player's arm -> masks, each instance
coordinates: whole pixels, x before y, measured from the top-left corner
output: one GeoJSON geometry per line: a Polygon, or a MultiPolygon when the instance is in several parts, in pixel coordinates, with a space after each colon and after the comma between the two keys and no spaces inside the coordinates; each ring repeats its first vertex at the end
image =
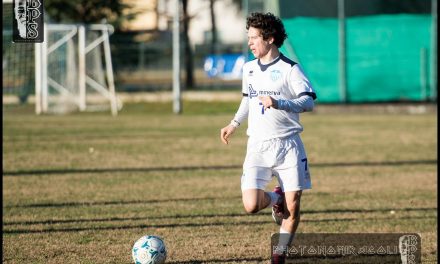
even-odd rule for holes
{"type": "Polygon", "coordinates": [[[283,100],[281,99],[276,101],[274,108],[281,110],[283,110],[289,112],[300,113],[305,112],[309,112],[313,111],[314,105],[314,100],[313,96],[308,94],[304,94],[298,98],[290,100],[283,100]]]}
{"type": "Polygon", "coordinates": [[[305,93],[299,96],[301,97],[294,99],[290,100],[286,100],[280,99],[277,100],[269,96],[263,96],[259,97],[265,109],[273,107],[272,108],[289,112],[299,113],[312,111],[314,107],[314,100],[313,95],[305,93]]]}
{"type": "Polygon", "coordinates": [[[312,111],[314,107],[314,101],[317,97],[308,79],[299,65],[294,65],[289,73],[287,81],[292,93],[297,95],[296,98],[287,100],[283,99],[275,99],[270,97],[260,98],[265,108],[273,107],[273,108],[290,112],[299,113],[312,111]]]}
{"type": "Polygon", "coordinates": [[[221,131],[220,136],[223,143],[228,144],[229,142],[229,137],[235,132],[236,128],[242,124],[244,122],[248,115],[249,109],[249,100],[247,94],[242,94],[244,95],[242,99],[239,107],[233,119],[228,125],[221,129],[221,131]]]}

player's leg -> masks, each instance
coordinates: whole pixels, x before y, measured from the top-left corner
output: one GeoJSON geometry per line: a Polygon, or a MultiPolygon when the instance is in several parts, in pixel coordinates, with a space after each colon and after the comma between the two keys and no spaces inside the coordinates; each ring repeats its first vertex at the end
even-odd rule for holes
{"type": "Polygon", "coordinates": [[[278,203],[280,198],[279,194],[272,192],[266,192],[264,191],[267,185],[272,179],[272,172],[270,168],[262,167],[253,167],[245,169],[245,170],[242,176],[241,183],[243,205],[247,213],[256,213],[263,209],[278,203]]]}
{"type": "Polygon", "coordinates": [[[274,172],[278,178],[279,182],[285,192],[285,213],[284,213],[280,228],[280,238],[278,248],[286,248],[293,240],[300,221],[300,206],[302,191],[311,188],[310,174],[307,162],[307,157],[301,140],[298,136],[294,136],[286,141],[286,142],[284,151],[280,151],[278,167],[274,168],[274,172]]]}
{"type": "Polygon", "coordinates": [[[271,263],[283,263],[286,254],[288,250],[287,248],[292,242],[300,221],[300,204],[302,192],[301,190],[297,191],[289,191],[285,192],[285,212],[280,229],[278,244],[275,251],[271,253],[272,255],[271,263]]]}
{"type": "Polygon", "coordinates": [[[301,190],[297,191],[289,191],[285,192],[285,213],[284,218],[281,225],[280,231],[284,233],[291,234],[293,235],[296,231],[300,221],[300,204],[302,192],[301,190]]]}
{"type": "Polygon", "coordinates": [[[284,217],[285,205],[284,199],[285,200],[284,196],[284,192],[283,192],[281,187],[280,186],[276,186],[273,191],[275,193],[279,195],[280,196],[280,200],[279,198],[278,203],[272,205],[272,217],[275,222],[280,226],[284,217]]]}
{"type": "Polygon", "coordinates": [[[269,195],[264,192],[264,190],[258,189],[247,189],[242,192],[242,198],[244,207],[246,212],[249,213],[256,213],[265,208],[270,204],[271,200],[269,195]]]}

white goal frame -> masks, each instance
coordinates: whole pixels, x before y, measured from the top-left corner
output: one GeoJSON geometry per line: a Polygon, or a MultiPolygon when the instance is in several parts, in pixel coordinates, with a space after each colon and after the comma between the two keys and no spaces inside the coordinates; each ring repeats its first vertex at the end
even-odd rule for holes
{"type": "Polygon", "coordinates": [[[48,113],[49,109],[49,86],[53,88],[61,94],[67,94],[77,106],[80,111],[84,111],[88,110],[86,89],[87,85],[96,91],[110,102],[111,113],[115,116],[122,107],[122,102],[117,100],[114,82],[114,78],[112,66],[109,35],[113,33],[114,29],[111,25],[105,24],[93,24],[89,25],[75,24],[44,24],[44,34],[46,39],[44,42],[35,44],[35,108],[36,114],[48,113]],[[78,74],[78,94],[73,94],[65,87],[51,78],[51,74],[48,70],[48,59],[52,52],[67,42],[72,40],[77,35],[78,41],[78,63],[76,66],[78,74]],[[104,52],[105,73],[107,81],[107,85],[100,84],[87,74],[86,55],[95,48],[101,48],[102,45],[104,52]],[[63,36],[52,44],[48,45],[48,32],[55,32],[53,31],[66,32],[63,36]],[[96,31],[100,33],[100,36],[87,45],[86,40],[86,31],[96,31]]]}

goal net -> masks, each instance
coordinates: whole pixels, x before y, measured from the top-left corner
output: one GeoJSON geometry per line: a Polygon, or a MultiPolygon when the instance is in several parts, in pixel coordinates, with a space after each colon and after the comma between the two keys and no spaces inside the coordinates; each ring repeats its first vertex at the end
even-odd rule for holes
{"type": "Polygon", "coordinates": [[[97,25],[45,24],[45,42],[36,44],[35,58],[36,72],[36,112],[66,113],[78,110],[83,111],[96,111],[110,109],[114,116],[123,104],[117,100],[115,91],[110,51],[109,36],[113,29],[110,25],[97,25]]]}
{"type": "Polygon", "coordinates": [[[11,95],[13,99],[18,98],[21,103],[27,102],[29,95],[33,94],[35,82],[34,75],[34,44],[28,43],[12,44],[12,25],[14,17],[13,14],[13,2],[3,0],[3,8],[2,12],[3,18],[3,28],[2,32],[3,36],[2,45],[2,70],[3,78],[2,83],[3,91],[3,95],[11,95]]]}

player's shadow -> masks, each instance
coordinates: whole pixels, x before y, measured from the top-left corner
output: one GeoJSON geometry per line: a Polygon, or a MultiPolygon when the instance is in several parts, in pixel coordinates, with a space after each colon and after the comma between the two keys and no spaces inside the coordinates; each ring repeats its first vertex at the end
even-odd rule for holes
{"type": "MultiPolygon", "coordinates": [[[[231,213],[227,214],[211,214],[189,215],[178,215],[150,217],[107,218],[85,219],[55,220],[31,221],[5,221],[3,224],[3,234],[10,234],[48,233],[61,232],[74,232],[87,231],[110,230],[145,229],[190,227],[223,226],[232,225],[237,226],[242,225],[246,226],[255,225],[273,224],[271,221],[263,220],[253,220],[252,215],[241,213],[231,213]],[[53,224],[78,224],[92,222],[115,222],[130,221],[155,222],[162,223],[166,220],[178,220],[178,223],[158,224],[119,225],[111,226],[77,227],[53,228],[53,224]],[[226,217],[229,221],[211,222],[205,220],[208,218],[214,218],[217,220],[222,217],[226,217]],[[8,228],[15,225],[31,227],[26,229],[8,228]],[[40,225],[48,225],[48,228],[38,229],[40,225]],[[236,218],[239,220],[232,220],[229,218],[236,218]],[[182,222],[186,218],[188,222],[182,222]]],[[[333,222],[370,221],[374,220],[396,218],[392,215],[387,215],[383,217],[356,218],[358,217],[342,218],[310,219],[303,219],[302,222],[314,222],[318,223],[333,222]]],[[[360,210],[343,209],[339,210],[328,210],[304,211],[304,214],[323,213],[377,213],[390,212],[391,209],[382,209],[360,210]]],[[[412,211],[437,211],[437,208],[404,208],[400,209],[392,209],[396,212],[401,211],[411,212],[412,211]]],[[[421,216],[405,216],[405,219],[437,219],[437,215],[423,215],[421,216]]],[[[270,213],[261,213],[258,215],[270,215],[270,213]]]]}
{"type": "MultiPolygon", "coordinates": [[[[193,215],[195,214],[181,215],[183,214],[165,216],[131,217],[119,217],[99,218],[77,219],[63,219],[55,220],[57,219],[28,221],[4,221],[2,226],[19,225],[40,225],[61,224],[78,223],[101,222],[111,222],[134,221],[146,221],[180,219],[187,219],[204,218],[202,219],[225,217],[232,218],[245,217],[250,216],[250,214],[242,213],[227,213],[225,214],[203,214],[193,215]]],[[[436,211],[438,208],[405,208],[395,209],[384,208],[380,209],[341,209],[319,210],[303,210],[302,214],[306,215],[309,214],[322,214],[345,213],[389,213],[390,211],[399,212],[436,211]]],[[[271,212],[261,212],[257,215],[271,215],[271,212]]],[[[301,220],[312,222],[316,220],[301,220]]],[[[322,219],[317,221],[323,221],[322,219]]]]}
{"type": "Polygon", "coordinates": [[[40,208],[49,207],[47,208],[56,207],[72,207],[95,206],[120,205],[126,205],[143,204],[148,205],[160,203],[178,202],[182,203],[183,202],[204,201],[225,200],[234,200],[241,199],[241,196],[232,196],[230,197],[204,197],[182,198],[161,199],[141,200],[130,200],[102,201],[80,202],[76,202],[44,203],[21,204],[11,205],[4,205],[3,208],[40,208]]]}
{"type": "MultiPolygon", "coordinates": [[[[241,169],[243,165],[213,165],[211,166],[202,166],[158,167],[147,167],[125,168],[90,168],[68,169],[31,170],[3,171],[3,176],[21,176],[44,175],[51,175],[80,174],[86,173],[89,174],[103,174],[114,173],[137,172],[143,172],[141,173],[149,172],[172,171],[182,171],[205,170],[218,170],[237,169],[241,169]]],[[[437,164],[438,160],[403,160],[399,161],[373,161],[345,162],[312,163],[313,167],[340,167],[363,166],[393,166],[416,165],[422,165],[437,164]]]]}
{"type": "MultiPolygon", "coordinates": [[[[207,222],[197,223],[192,222],[190,223],[157,224],[124,225],[92,227],[78,227],[56,228],[51,227],[44,229],[3,229],[3,234],[27,234],[58,233],[91,231],[108,230],[118,230],[141,229],[177,228],[185,228],[190,227],[194,228],[219,226],[223,227],[228,225],[235,226],[247,226],[256,225],[260,226],[266,224],[273,224],[273,221],[263,220],[257,221],[245,221],[223,222],[215,222],[211,223],[207,222]]],[[[371,217],[369,218],[343,218],[331,219],[309,220],[302,220],[302,222],[319,222],[323,223],[328,222],[333,222],[372,221],[380,219],[384,220],[389,218],[377,218],[371,217]]],[[[407,219],[437,219],[437,216],[431,215],[433,216],[420,216],[404,217],[407,219]]]]}

